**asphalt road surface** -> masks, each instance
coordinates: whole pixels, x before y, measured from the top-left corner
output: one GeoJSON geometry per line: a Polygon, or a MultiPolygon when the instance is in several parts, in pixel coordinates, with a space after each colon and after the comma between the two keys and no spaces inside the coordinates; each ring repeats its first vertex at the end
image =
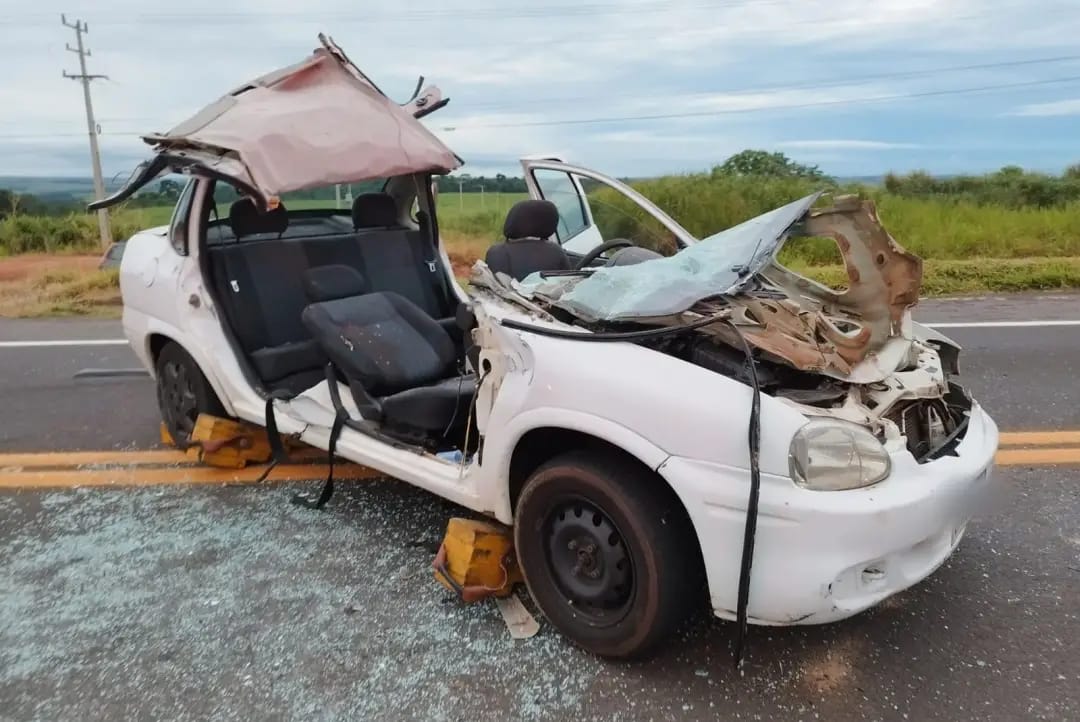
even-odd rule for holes
{"type": "MultiPolygon", "coordinates": [[[[429,565],[448,519],[462,510],[425,492],[389,480],[348,484],[321,514],[289,505],[289,494],[316,483],[139,486],[134,488],[0,489],[0,719],[573,719],[1077,720],[1080,712],[1080,462],[1060,464],[1013,463],[999,468],[1008,496],[992,514],[973,523],[957,553],[927,581],[852,619],[827,626],[780,629],[751,628],[749,657],[740,671],[730,664],[734,626],[701,613],[654,661],[613,665],[578,651],[546,625],[531,640],[513,641],[492,603],[462,606],[432,580],[429,565]]],[[[85,368],[132,368],[135,357],[122,345],[65,345],[71,341],[120,339],[118,323],[81,321],[0,322],[0,476],[13,453],[95,451],[107,455],[156,447],[158,419],[150,380],[75,381],[72,374],[85,368]]],[[[1040,325],[1080,319],[1080,295],[943,300],[919,306],[919,320],[964,326],[942,328],[964,346],[960,364],[967,383],[1005,432],[1080,430],[1080,325],[1040,325]]]]}

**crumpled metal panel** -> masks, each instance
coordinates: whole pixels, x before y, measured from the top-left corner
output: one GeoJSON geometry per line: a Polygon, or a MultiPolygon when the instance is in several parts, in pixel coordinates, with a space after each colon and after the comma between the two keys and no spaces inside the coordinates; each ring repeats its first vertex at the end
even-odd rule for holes
{"type": "MultiPolygon", "coordinates": [[[[165,133],[144,136],[160,153],[200,152],[235,158],[242,165],[247,181],[264,199],[290,191],[333,184],[425,172],[446,173],[462,165],[454,153],[412,115],[383,94],[328,39],[322,38],[323,45],[303,61],[248,82],[165,133]]],[[[427,89],[425,98],[440,99],[437,89],[427,89]]]]}
{"type": "Polygon", "coordinates": [[[809,213],[802,227],[802,235],[834,238],[841,253],[849,281],[845,291],[834,290],[794,273],[775,262],[760,271],[763,281],[787,295],[782,301],[739,294],[728,301],[733,308],[742,310],[741,329],[749,342],[798,368],[861,383],[881,380],[905,362],[910,345],[910,329],[905,328],[908,309],[918,301],[922,272],[922,260],[902,248],[882,226],[873,203],[850,196],[838,198],[834,206],[809,213]]]}

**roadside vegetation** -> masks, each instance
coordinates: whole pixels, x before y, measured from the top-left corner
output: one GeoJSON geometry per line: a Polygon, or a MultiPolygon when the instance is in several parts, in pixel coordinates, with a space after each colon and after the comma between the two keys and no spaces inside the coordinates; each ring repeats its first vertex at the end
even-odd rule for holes
{"type": "MultiPolygon", "coordinates": [[[[852,193],[874,200],[885,226],[904,247],[925,259],[923,290],[928,294],[1080,288],[1080,166],[1071,167],[1059,176],[1029,172],[1013,166],[981,176],[934,177],[924,172],[885,176],[881,185],[839,183],[812,166],[801,165],[778,153],[744,151],[707,172],[628,181],[696,235],[704,237],[819,189],[836,194],[852,193]]],[[[459,278],[467,275],[469,266],[500,238],[503,220],[512,203],[525,197],[523,180],[499,175],[493,178],[465,176],[439,180],[439,224],[459,278]]],[[[55,255],[98,254],[96,218],[91,214],[0,190],[0,256],[34,253],[55,255]]],[[[114,305],[115,276],[75,266],[65,271],[53,268],[15,282],[0,275],[0,315],[12,315],[21,305],[25,312],[79,313],[114,305]]],[[[595,216],[606,234],[629,238],[645,245],[664,245],[667,234],[622,196],[602,188],[589,193],[595,216]]],[[[140,195],[110,215],[115,239],[127,239],[139,229],[167,224],[181,187],[164,180],[155,192],[140,195]]],[[[803,239],[786,247],[780,259],[793,269],[834,286],[843,286],[844,274],[835,245],[830,239],[803,239]]],[[[286,201],[290,207],[326,207],[328,199],[300,197],[286,201]]]]}
{"type": "Polygon", "coordinates": [[[27,254],[0,260],[0,317],[30,317],[92,314],[96,316],[119,317],[121,309],[118,272],[114,270],[97,270],[97,256],[27,254]]]}

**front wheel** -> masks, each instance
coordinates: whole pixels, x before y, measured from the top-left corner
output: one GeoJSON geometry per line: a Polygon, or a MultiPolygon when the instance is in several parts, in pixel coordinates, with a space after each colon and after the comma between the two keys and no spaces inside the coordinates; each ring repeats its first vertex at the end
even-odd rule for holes
{"type": "Polygon", "coordinates": [[[548,461],[527,480],[515,510],[515,541],[519,562],[532,597],[549,621],[577,644],[598,655],[615,658],[642,657],[674,633],[698,603],[702,580],[700,551],[690,521],[673,491],[656,475],[631,460],[610,453],[572,452],[548,461]]]}
{"type": "Polygon", "coordinates": [[[196,362],[179,344],[169,341],[161,350],[155,363],[157,396],[160,413],[167,429],[178,448],[186,448],[200,413],[224,415],[222,405],[196,362]]]}

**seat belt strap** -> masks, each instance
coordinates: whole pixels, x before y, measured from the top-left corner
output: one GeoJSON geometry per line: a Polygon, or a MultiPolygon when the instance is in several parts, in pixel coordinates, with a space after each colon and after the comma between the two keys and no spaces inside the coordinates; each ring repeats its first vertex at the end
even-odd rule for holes
{"type": "Polygon", "coordinates": [[[459,302],[449,287],[445,269],[442,265],[439,254],[438,241],[435,228],[426,212],[420,210],[417,214],[417,219],[423,239],[423,248],[424,260],[431,272],[438,275],[438,291],[445,309],[451,312],[455,310],[459,302]]]}
{"type": "Polygon", "coordinates": [[[290,500],[293,504],[307,508],[321,510],[333,495],[334,491],[334,466],[337,442],[344,427],[347,415],[338,410],[331,428],[328,447],[328,474],[319,496],[314,500],[301,493],[294,494],[290,500]]]}
{"type": "Polygon", "coordinates": [[[288,459],[288,454],[282,443],[276,422],[274,407],[274,400],[289,398],[284,392],[276,391],[269,394],[266,399],[264,414],[266,431],[268,444],[271,450],[271,461],[256,481],[257,484],[265,481],[269,475],[278,464],[288,459]]]}
{"type": "Polygon", "coordinates": [[[325,372],[332,402],[335,409],[335,417],[331,427],[328,443],[328,474],[319,496],[313,500],[301,493],[294,494],[291,498],[291,503],[303,507],[317,510],[322,509],[332,496],[334,492],[334,484],[333,477],[337,442],[349,417],[349,412],[341,402],[337,389],[337,376],[332,363],[326,365],[325,372]]]}

